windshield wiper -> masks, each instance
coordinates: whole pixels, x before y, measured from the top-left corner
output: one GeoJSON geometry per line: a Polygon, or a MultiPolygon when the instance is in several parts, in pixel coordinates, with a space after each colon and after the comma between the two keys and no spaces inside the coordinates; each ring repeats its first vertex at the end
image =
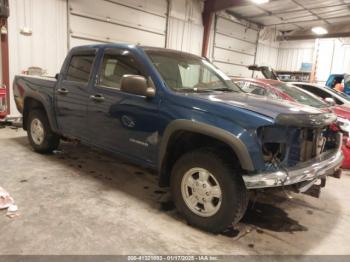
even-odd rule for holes
{"type": "Polygon", "coordinates": [[[238,92],[240,91],[229,88],[226,87],[222,88],[215,88],[211,89],[197,88],[181,88],[177,89],[177,91],[182,92],[202,93],[219,92],[238,92]]]}
{"type": "Polygon", "coordinates": [[[225,87],[221,88],[210,89],[213,91],[219,91],[226,92],[224,91],[235,92],[240,92],[237,90],[235,90],[231,88],[225,87]]]}

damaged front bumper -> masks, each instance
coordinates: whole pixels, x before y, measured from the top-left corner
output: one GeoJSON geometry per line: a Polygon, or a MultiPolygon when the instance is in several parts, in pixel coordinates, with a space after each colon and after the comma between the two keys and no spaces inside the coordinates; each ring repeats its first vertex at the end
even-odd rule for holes
{"type": "Polygon", "coordinates": [[[337,143],[338,147],[335,149],[327,151],[321,154],[314,158],[302,163],[297,164],[297,165],[290,168],[281,169],[276,171],[263,173],[252,175],[244,175],[243,178],[247,189],[254,189],[275,187],[291,185],[307,181],[311,183],[316,181],[318,179],[328,175],[332,175],[339,169],[341,165],[343,160],[343,156],[342,152],[340,148],[341,147],[342,135],[337,133],[337,143]]]}

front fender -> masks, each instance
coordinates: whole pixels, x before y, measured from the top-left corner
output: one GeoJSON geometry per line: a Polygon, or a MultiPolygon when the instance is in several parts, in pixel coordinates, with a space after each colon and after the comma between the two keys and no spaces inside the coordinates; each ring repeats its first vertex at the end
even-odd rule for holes
{"type": "Polygon", "coordinates": [[[232,148],[232,149],[236,154],[240,162],[241,166],[244,170],[250,171],[254,171],[255,169],[253,162],[247,148],[243,142],[236,136],[229,132],[223,129],[210,125],[194,121],[181,119],[179,120],[175,120],[170,123],[165,130],[161,142],[159,156],[159,167],[162,167],[168,144],[171,135],[178,131],[188,131],[201,134],[206,135],[219,140],[225,143],[232,148]]]}

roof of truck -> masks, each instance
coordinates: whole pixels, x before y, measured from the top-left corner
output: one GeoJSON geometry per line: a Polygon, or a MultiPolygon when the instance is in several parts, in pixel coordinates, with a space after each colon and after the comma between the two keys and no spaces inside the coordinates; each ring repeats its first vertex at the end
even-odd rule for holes
{"type": "Polygon", "coordinates": [[[192,56],[193,57],[199,58],[201,57],[190,53],[177,50],[159,47],[147,46],[135,45],[127,44],[111,43],[109,44],[101,44],[85,45],[74,47],[71,49],[74,50],[85,49],[90,48],[94,49],[99,48],[97,49],[106,48],[117,48],[134,49],[138,48],[142,49],[146,51],[150,51],[163,52],[172,53],[180,55],[192,56]]]}

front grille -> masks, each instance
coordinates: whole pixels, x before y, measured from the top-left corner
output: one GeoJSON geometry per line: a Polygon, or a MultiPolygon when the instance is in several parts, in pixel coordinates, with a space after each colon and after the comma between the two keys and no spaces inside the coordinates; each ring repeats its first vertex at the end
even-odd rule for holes
{"type": "Polygon", "coordinates": [[[288,166],[293,166],[300,162],[304,162],[319,155],[327,150],[334,149],[337,147],[336,143],[336,139],[335,137],[336,133],[328,129],[329,128],[323,129],[318,129],[302,128],[297,135],[297,139],[295,139],[290,147],[289,152],[288,158],[287,160],[288,166]]]}
{"type": "Polygon", "coordinates": [[[328,150],[337,148],[336,137],[336,133],[327,127],[328,128],[301,128],[272,127],[263,129],[260,134],[262,141],[262,150],[267,169],[283,167],[293,167],[299,163],[304,162],[315,157],[328,150]]]}
{"type": "Polygon", "coordinates": [[[298,139],[296,139],[295,143],[293,143],[290,147],[289,154],[287,160],[287,165],[289,166],[293,166],[300,162],[300,146],[298,142],[298,139]]]}

